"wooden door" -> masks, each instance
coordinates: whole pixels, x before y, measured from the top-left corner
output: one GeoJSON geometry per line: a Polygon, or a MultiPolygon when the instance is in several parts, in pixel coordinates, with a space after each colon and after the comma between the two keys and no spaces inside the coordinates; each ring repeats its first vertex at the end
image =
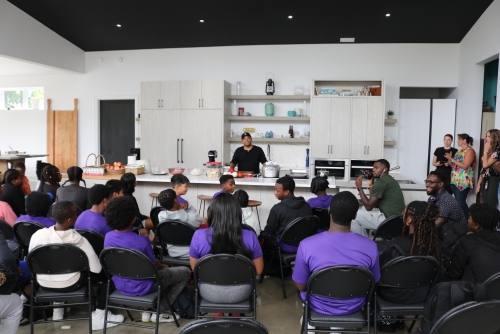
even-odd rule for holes
{"type": "Polygon", "coordinates": [[[181,81],[181,109],[186,110],[201,109],[201,81],[181,81]]]}
{"type": "Polygon", "coordinates": [[[141,82],[141,109],[145,109],[152,110],[161,108],[161,82],[141,82]]]}
{"type": "Polygon", "coordinates": [[[47,162],[58,167],[60,171],[66,171],[69,167],[77,165],[78,129],[78,113],[77,106],[78,100],[74,99],[74,110],[51,110],[51,99],[47,99],[48,110],[47,111],[47,155],[48,153],[47,162]]]}
{"type": "Polygon", "coordinates": [[[161,102],[160,104],[162,109],[173,110],[179,110],[181,107],[180,99],[181,91],[181,85],[180,81],[166,81],[161,83],[161,102]]]}
{"type": "Polygon", "coordinates": [[[352,103],[351,126],[352,127],[351,134],[351,153],[350,155],[351,159],[367,159],[367,132],[367,98],[352,98],[352,103]]]}
{"type": "Polygon", "coordinates": [[[367,99],[367,127],[366,134],[367,142],[366,140],[367,150],[366,159],[374,160],[383,158],[384,138],[384,120],[385,116],[384,107],[384,100],[381,98],[372,97],[367,99]]]}
{"type": "Polygon", "coordinates": [[[332,98],[319,98],[313,98],[311,103],[310,122],[310,146],[311,150],[310,155],[311,158],[330,158],[331,133],[330,127],[331,125],[330,116],[332,104],[332,98]]]}
{"type": "Polygon", "coordinates": [[[222,109],[224,106],[224,82],[221,80],[203,80],[201,84],[201,95],[202,101],[201,105],[203,109],[222,109]]]}
{"type": "Polygon", "coordinates": [[[350,146],[349,144],[351,136],[351,98],[332,98],[332,105],[330,117],[330,158],[341,158],[345,159],[350,157],[350,146]]]}

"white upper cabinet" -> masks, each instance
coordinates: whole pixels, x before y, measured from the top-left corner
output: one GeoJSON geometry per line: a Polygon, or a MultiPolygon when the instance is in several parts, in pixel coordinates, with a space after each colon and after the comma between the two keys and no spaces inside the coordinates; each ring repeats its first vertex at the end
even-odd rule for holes
{"type": "Polygon", "coordinates": [[[171,110],[180,109],[180,90],[181,86],[179,81],[167,81],[163,82],[141,82],[141,109],[146,110],[151,110],[164,109],[171,110]]]}
{"type": "Polygon", "coordinates": [[[181,81],[181,109],[188,109],[192,110],[201,109],[220,109],[224,107],[224,80],[199,80],[197,81],[181,81]]]}

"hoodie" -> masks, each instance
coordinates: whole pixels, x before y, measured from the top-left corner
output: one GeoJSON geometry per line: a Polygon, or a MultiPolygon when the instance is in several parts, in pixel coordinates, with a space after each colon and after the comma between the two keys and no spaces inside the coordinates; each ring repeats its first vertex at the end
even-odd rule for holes
{"type": "Polygon", "coordinates": [[[500,272],[500,261],[497,260],[500,258],[500,232],[492,230],[482,230],[473,234],[462,237],[457,243],[454,250],[449,271],[450,278],[457,280],[482,283],[494,274],[500,272]]]}
{"type": "Polygon", "coordinates": [[[251,226],[255,231],[258,236],[261,232],[260,228],[256,215],[253,215],[253,213],[252,208],[248,207],[244,207],[246,208],[242,208],[242,223],[251,226]]]}
{"type": "Polygon", "coordinates": [[[303,217],[312,215],[312,210],[309,204],[301,197],[290,196],[284,198],[281,202],[273,206],[269,214],[266,226],[264,232],[269,235],[280,236],[288,224],[299,217],[303,217]]]}
{"type": "MultiPolygon", "coordinates": [[[[97,274],[100,273],[102,268],[98,258],[89,242],[74,229],[63,231],[56,231],[54,226],[42,229],[34,233],[30,241],[29,249],[30,253],[36,246],[51,244],[72,244],[84,251],[88,258],[90,271],[97,274]]],[[[80,277],[80,272],[73,273],[56,275],[37,275],[37,282],[43,287],[58,289],[68,287],[76,283],[80,277]]],[[[55,261],[58,259],[52,259],[55,261]]]]}

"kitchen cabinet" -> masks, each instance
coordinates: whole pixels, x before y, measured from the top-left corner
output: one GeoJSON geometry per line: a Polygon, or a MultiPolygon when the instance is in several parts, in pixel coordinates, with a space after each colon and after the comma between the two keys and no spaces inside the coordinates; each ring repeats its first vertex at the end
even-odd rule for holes
{"type": "Polygon", "coordinates": [[[379,159],[383,157],[384,135],[384,102],[382,98],[370,97],[364,98],[352,98],[352,105],[351,132],[351,151],[350,158],[355,159],[361,159],[368,160],[379,159]]]}
{"type": "Polygon", "coordinates": [[[182,81],[180,91],[181,92],[180,97],[181,109],[189,110],[202,109],[222,109],[224,106],[224,82],[221,80],[199,80],[195,81],[182,81]]]}
{"type": "Polygon", "coordinates": [[[171,110],[180,109],[180,93],[181,85],[180,81],[166,81],[162,82],[141,82],[141,109],[154,110],[164,109],[171,110]]]}

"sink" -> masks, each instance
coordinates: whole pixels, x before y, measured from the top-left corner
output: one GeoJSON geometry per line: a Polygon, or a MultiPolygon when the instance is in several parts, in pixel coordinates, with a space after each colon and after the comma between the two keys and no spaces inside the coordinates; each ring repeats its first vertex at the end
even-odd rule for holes
{"type": "Polygon", "coordinates": [[[395,180],[400,184],[415,184],[417,183],[411,180],[395,180]]]}

